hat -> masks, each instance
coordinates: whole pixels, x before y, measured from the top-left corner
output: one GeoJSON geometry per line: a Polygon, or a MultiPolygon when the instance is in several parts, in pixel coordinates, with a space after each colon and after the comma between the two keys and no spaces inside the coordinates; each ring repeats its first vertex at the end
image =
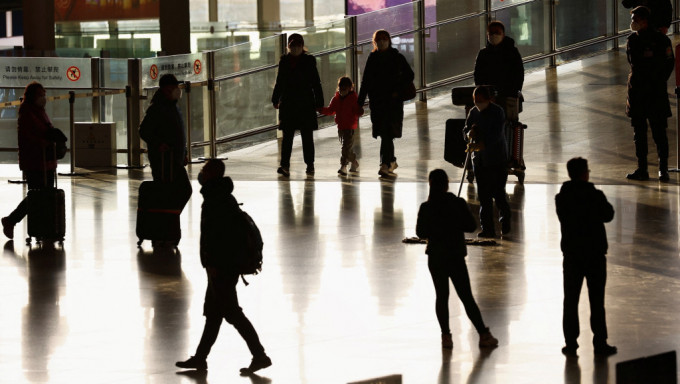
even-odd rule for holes
{"type": "Polygon", "coordinates": [[[166,74],[162,76],[161,77],[159,81],[159,87],[163,87],[171,85],[177,85],[183,83],[179,81],[178,81],[176,77],[172,74],[166,74]]]}

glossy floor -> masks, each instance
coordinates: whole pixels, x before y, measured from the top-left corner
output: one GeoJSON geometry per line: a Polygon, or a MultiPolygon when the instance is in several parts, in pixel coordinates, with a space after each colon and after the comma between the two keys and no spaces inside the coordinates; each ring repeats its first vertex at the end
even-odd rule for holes
{"type": "MultiPolygon", "coordinates": [[[[483,315],[501,346],[483,353],[477,346],[477,337],[454,293],[450,300],[454,350],[442,351],[434,311],[434,294],[422,245],[402,244],[402,238],[413,236],[418,206],[427,196],[427,173],[438,166],[447,169],[455,192],[462,173],[442,160],[445,119],[464,115],[460,107],[451,106],[448,95],[407,106],[405,136],[396,142],[399,164],[397,180],[387,181],[377,179],[378,142],[371,138],[368,118],[362,118],[358,146],[361,175],[345,179],[337,176],[339,149],[334,127],[316,132],[316,176],[305,178],[299,139],[295,141],[290,181],[276,176],[277,142],[228,154],[227,171],[235,180],[235,196],[260,225],[266,246],[263,274],[249,278],[251,285],[238,287],[242,307],[257,329],[274,365],[249,378],[239,377],[239,369],[251,360],[244,342],[226,323],[210,356],[208,374],[180,372],[173,363],[193,354],[203,328],[202,305],[206,282],[198,250],[201,196],[194,181],[194,196],[181,217],[183,237],[178,254],[152,251],[148,242],[138,251],[135,233],[136,192],[142,179],[151,177],[149,171],[96,172],[85,176],[59,178],[67,197],[67,236],[62,250],[25,246],[26,223],[16,226],[16,241],[6,243],[0,261],[0,383],[345,383],[394,374],[402,375],[402,383],[614,383],[616,362],[676,349],[680,344],[679,188],[677,174],[672,174],[670,183],[626,181],[624,174],[635,167],[631,128],[624,112],[627,66],[624,53],[613,52],[553,69],[529,74],[525,88],[526,104],[521,119],[528,124],[524,149],[528,167],[525,186],[511,176],[507,188],[513,210],[513,234],[493,247],[470,246],[468,261],[474,292],[483,315]],[[608,258],[607,315],[611,343],[619,347],[619,353],[606,359],[593,358],[586,295],[582,293],[580,359],[566,359],[562,354],[561,312],[562,292],[560,232],[552,200],[566,177],[565,161],[578,154],[589,159],[592,179],[606,194],[616,210],[615,220],[607,226],[610,249],[608,258]]],[[[0,190],[0,212],[10,213],[25,191],[21,185],[5,184],[0,190]]],[[[675,118],[670,118],[671,164],[677,163],[675,118]]],[[[2,182],[20,177],[16,165],[1,168],[2,182]]],[[[464,184],[462,193],[477,210],[475,186],[464,184]]],[[[200,166],[189,167],[195,181],[200,166]]]]}

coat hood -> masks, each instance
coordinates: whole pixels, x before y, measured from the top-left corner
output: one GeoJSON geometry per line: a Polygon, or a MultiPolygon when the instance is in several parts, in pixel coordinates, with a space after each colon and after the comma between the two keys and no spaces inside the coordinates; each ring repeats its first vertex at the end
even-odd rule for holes
{"type": "Polygon", "coordinates": [[[212,180],[205,183],[201,188],[200,193],[206,198],[217,195],[232,194],[234,187],[232,179],[226,176],[219,179],[212,180]]]}

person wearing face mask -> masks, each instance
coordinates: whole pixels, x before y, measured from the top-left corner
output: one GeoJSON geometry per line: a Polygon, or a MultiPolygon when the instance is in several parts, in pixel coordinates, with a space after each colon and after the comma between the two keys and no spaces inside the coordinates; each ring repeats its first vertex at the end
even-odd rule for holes
{"type": "Polygon", "coordinates": [[[477,86],[473,94],[475,107],[471,109],[467,118],[464,130],[465,135],[473,144],[476,151],[472,152],[472,159],[473,169],[476,177],[478,194],[480,205],[479,217],[482,231],[477,236],[481,238],[495,238],[496,234],[493,218],[493,202],[495,202],[499,212],[502,235],[507,235],[511,229],[511,212],[505,189],[508,175],[506,167],[508,158],[505,134],[505,116],[502,108],[491,102],[491,93],[488,87],[477,86]]]}
{"type": "Polygon", "coordinates": [[[324,105],[324,97],[315,57],[306,53],[302,35],[295,33],[288,37],[288,53],[283,55],[279,61],[276,81],[271,100],[274,107],[279,110],[279,128],[283,133],[280,165],[276,172],[285,177],[290,177],[290,160],[295,131],[299,130],[302,141],[303,153],[303,158],[306,165],[306,174],[310,176],[314,175],[315,149],[313,139],[313,131],[318,129],[317,117],[316,112],[321,110],[324,105]]]}
{"type": "MultiPolygon", "coordinates": [[[[41,189],[54,186],[54,176],[57,165],[56,159],[46,159],[46,149],[53,144],[47,139],[47,132],[53,126],[45,110],[46,102],[46,92],[43,86],[37,82],[32,82],[26,86],[18,114],[18,131],[19,167],[23,172],[29,190],[41,189]]],[[[0,220],[3,228],[4,235],[9,239],[13,238],[14,226],[28,214],[28,199],[24,198],[13,212],[0,220]]]]}
{"type": "Polygon", "coordinates": [[[357,102],[362,108],[368,95],[373,138],[381,137],[379,176],[388,177],[394,176],[394,171],[398,166],[395,155],[394,139],[402,137],[403,113],[403,104],[402,91],[412,83],[414,78],[414,73],[404,56],[396,49],[392,47],[390,34],[384,30],[377,30],[373,36],[373,49],[366,62],[363,73],[359,96],[357,102]]]}
{"type": "Polygon", "coordinates": [[[647,157],[648,153],[647,126],[648,121],[656,145],[659,164],[659,181],[669,181],[668,165],[669,147],[666,130],[667,126],[667,118],[671,116],[671,111],[667,88],[667,81],[673,71],[675,59],[670,39],[665,35],[650,26],[650,10],[645,7],[637,7],[631,11],[631,28],[632,32],[627,39],[626,53],[631,69],[628,79],[628,90],[626,108],[626,113],[631,119],[634,135],[635,152],[637,159],[637,167],[635,171],[626,175],[629,180],[649,180],[647,157]]]}
{"type": "Polygon", "coordinates": [[[191,184],[185,167],[188,163],[186,128],[180,110],[176,104],[183,94],[178,86],[180,83],[173,74],[164,74],[159,80],[159,88],[155,93],[147,110],[139,130],[140,137],[146,142],[153,180],[171,184],[177,200],[176,209],[182,210],[191,196],[192,192],[191,184]]]}

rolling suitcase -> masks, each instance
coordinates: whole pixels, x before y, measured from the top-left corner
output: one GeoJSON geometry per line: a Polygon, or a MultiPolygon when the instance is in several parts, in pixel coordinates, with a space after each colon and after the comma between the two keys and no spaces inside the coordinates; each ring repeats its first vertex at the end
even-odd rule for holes
{"type": "MultiPolygon", "coordinates": [[[[175,247],[178,245],[181,238],[180,215],[182,210],[178,208],[177,193],[173,193],[174,186],[172,183],[172,172],[170,178],[170,182],[156,181],[145,181],[141,183],[138,196],[138,204],[136,224],[136,234],[138,238],[137,244],[139,248],[144,240],[152,240],[152,246],[155,246],[162,242],[171,244],[175,247]]],[[[162,169],[165,169],[163,160],[162,169]]]]}
{"type": "MultiPolygon", "coordinates": [[[[27,213],[28,231],[28,236],[25,244],[30,245],[33,237],[39,245],[46,241],[57,241],[62,246],[65,234],[65,194],[63,190],[57,188],[57,171],[54,169],[54,185],[47,186],[47,177],[44,173],[45,180],[44,182],[45,188],[29,190],[27,194],[28,209],[27,213]]],[[[52,155],[55,161],[57,160],[57,146],[55,142],[52,149],[52,155]]],[[[47,149],[43,153],[43,161],[47,155],[47,149]]]]}
{"type": "Polygon", "coordinates": [[[524,182],[526,166],[525,165],[523,155],[523,151],[524,131],[528,126],[519,122],[515,122],[510,128],[507,133],[509,137],[510,155],[509,167],[510,173],[517,176],[520,183],[524,182]]]}
{"type": "Polygon", "coordinates": [[[64,190],[50,187],[49,188],[29,190],[27,195],[28,201],[28,236],[26,240],[27,245],[31,245],[31,239],[34,237],[37,243],[41,243],[45,241],[57,241],[62,245],[65,234],[65,197],[64,190]]]}
{"type": "Polygon", "coordinates": [[[465,119],[448,119],[446,122],[445,141],[444,148],[444,159],[448,162],[459,168],[464,167],[466,158],[466,143],[463,132],[463,129],[465,125],[465,119]]]}

